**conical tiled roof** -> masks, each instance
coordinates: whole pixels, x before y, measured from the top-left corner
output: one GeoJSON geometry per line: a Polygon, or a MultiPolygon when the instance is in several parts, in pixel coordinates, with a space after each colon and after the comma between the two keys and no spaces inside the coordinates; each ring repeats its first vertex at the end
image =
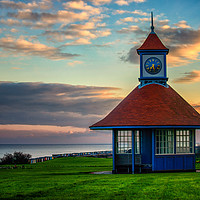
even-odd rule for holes
{"type": "Polygon", "coordinates": [[[138,50],[168,50],[163,44],[159,38],[156,33],[152,32],[154,33],[150,33],[147,38],[142,45],[138,50]]]}
{"type": "Polygon", "coordinates": [[[121,103],[108,114],[105,118],[91,126],[90,128],[107,127],[132,126],[192,126],[200,126],[200,114],[188,103],[174,90],[170,86],[167,88],[161,85],[155,84],[151,84],[145,86],[141,88],[136,87],[121,103]]]}

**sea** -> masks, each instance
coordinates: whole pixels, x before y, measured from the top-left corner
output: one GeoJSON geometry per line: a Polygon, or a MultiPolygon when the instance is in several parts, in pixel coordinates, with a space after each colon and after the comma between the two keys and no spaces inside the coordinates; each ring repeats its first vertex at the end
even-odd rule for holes
{"type": "Polygon", "coordinates": [[[52,154],[74,153],[86,152],[103,151],[109,151],[112,149],[112,145],[110,144],[0,144],[0,158],[1,158],[5,155],[3,154],[9,153],[20,152],[26,153],[32,155],[32,158],[34,158],[46,156],[52,156],[52,154]]]}

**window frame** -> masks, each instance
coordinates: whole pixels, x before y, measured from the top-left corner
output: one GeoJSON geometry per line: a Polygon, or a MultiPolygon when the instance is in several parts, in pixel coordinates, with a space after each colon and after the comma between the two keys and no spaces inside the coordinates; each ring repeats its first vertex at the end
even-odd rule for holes
{"type": "Polygon", "coordinates": [[[115,141],[115,153],[118,154],[132,154],[132,140],[134,139],[134,150],[134,154],[140,155],[141,153],[141,132],[140,130],[116,130],[115,141]],[[125,142],[129,142],[129,145],[125,145],[125,142]],[[127,137],[128,135],[129,139],[125,139],[124,137],[127,137]],[[126,152],[124,151],[129,151],[131,148],[131,152],[126,152]],[[123,133],[122,135],[122,132],[126,132],[127,131],[127,134],[123,133]],[[133,137],[133,132],[134,134],[134,138],[133,137]],[[123,145],[122,143],[123,141],[123,145]]]}
{"type": "MultiPolygon", "coordinates": [[[[163,155],[182,155],[191,154],[195,154],[195,129],[154,129],[155,137],[155,154],[156,156],[163,155]],[[156,131],[167,131],[165,130],[169,130],[173,131],[173,142],[172,140],[173,148],[173,153],[160,153],[160,155],[157,151],[157,138],[156,131]],[[179,147],[181,143],[180,142],[182,142],[183,149],[184,148],[189,149],[189,151],[184,151],[180,152],[177,147],[178,145],[179,147]],[[189,134],[182,134],[183,138],[181,139],[179,138],[178,140],[177,133],[178,131],[181,132],[185,133],[189,132],[189,134]],[[185,144],[189,144],[189,146],[184,147],[184,143],[185,141],[185,144]],[[184,139],[184,136],[188,138],[184,139]],[[189,141],[188,139],[189,136],[189,141]],[[179,141],[179,145],[178,144],[179,141]],[[192,152],[189,152],[190,151],[192,152]]],[[[181,135],[180,133],[179,137],[180,135],[181,135]]]]}
{"type": "Polygon", "coordinates": [[[116,154],[132,154],[132,130],[117,130],[116,133],[116,154]],[[131,152],[127,152],[130,150],[131,148],[131,152]]]}
{"type": "Polygon", "coordinates": [[[155,129],[155,155],[170,155],[175,154],[174,139],[174,129],[155,129]],[[170,135],[166,135],[166,130],[168,133],[172,133],[170,135]],[[162,139],[158,141],[157,138],[162,139]]]}
{"type": "Polygon", "coordinates": [[[194,145],[195,129],[176,129],[176,135],[175,133],[176,141],[176,146],[175,144],[176,150],[176,154],[181,154],[179,155],[186,154],[195,154],[194,147],[195,143],[194,145]],[[189,149],[189,151],[192,150],[192,152],[188,152],[184,151],[180,152],[181,151],[177,149],[179,148],[183,150],[185,147],[185,149],[189,149]],[[189,137],[189,141],[188,139],[189,137]],[[189,143],[189,147],[188,145],[189,143]],[[178,136],[180,137],[177,137],[178,136]]]}
{"type": "Polygon", "coordinates": [[[138,155],[142,154],[141,153],[141,131],[139,130],[134,130],[134,153],[138,155]]]}

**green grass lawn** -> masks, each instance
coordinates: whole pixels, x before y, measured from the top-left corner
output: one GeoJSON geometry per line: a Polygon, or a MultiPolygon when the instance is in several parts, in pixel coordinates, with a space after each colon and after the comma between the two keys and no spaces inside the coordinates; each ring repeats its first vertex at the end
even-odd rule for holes
{"type": "MultiPolygon", "coordinates": [[[[47,199],[112,199],[170,199],[200,199],[200,173],[191,172],[173,173],[168,173],[134,174],[136,175],[128,174],[107,174],[91,174],[88,172],[101,171],[111,171],[112,167],[112,159],[96,158],[86,158],[62,158],[30,165],[26,165],[24,170],[20,168],[14,169],[0,169],[0,199],[47,199]]],[[[196,168],[200,168],[199,163],[196,168]]]]}

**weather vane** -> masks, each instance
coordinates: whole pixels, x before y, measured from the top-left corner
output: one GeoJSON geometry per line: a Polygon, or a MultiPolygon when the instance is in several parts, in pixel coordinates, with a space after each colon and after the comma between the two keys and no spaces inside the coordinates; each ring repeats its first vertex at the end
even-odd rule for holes
{"type": "Polygon", "coordinates": [[[151,12],[151,32],[154,33],[153,18],[153,12],[151,12]]]}

